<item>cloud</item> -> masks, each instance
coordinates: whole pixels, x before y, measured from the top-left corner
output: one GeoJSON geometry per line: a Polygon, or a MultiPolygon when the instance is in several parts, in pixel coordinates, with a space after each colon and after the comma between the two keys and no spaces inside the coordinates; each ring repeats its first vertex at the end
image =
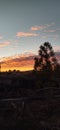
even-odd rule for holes
{"type": "Polygon", "coordinates": [[[41,36],[43,39],[47,39],[50,38],[54,40],[56,40],[60,37],[59,36],[58,34],[48,34],[41,36]]]}
{"type": "Polygon", "coordinates": [[[59,36],[60,35],[57,34],[53,35],[55,39],[59,38],[59,36]]]}
{"type": "Polygon", "coordinates": [[[26,32],[17,32],[16,36],[19,37],[26,37],[37,36],[37,34],[36,33],[26,32]]]}
{"type": "MultiPolygon", "coordinates": [[[[22,54],[20,54],[9,57],[4,57],[0,59],[1,63],[1,67],[2,65],[1,69],[2,71],[15,70],[13,69],[23,71],[29,70],[32,70],[34,66],[34,57],[38,56],[32,53],[25,53],[21,55],[22,54]]],[[[55,53],[57,58],[60,64],[60,52],[57,52],[55,53]]]]}
{"type": "Polygon", "coordinates": [[[51,33],[56,32],[56,30],[44,30],[44,32],[51,33]]]}
{"type": "Polygon", "coordinates": [[[0,40],[3,39],[3,38],[0,34],[0,40]]]}
{"type": "Polygon", "coordinates": [[[60,46],[55,46],[53,47],[55,52],[60,52],[60,46]]]}
{"type": "Polygon", "coordinates": [[[10,70],[14,70],[14,69],[23,71],[28,70],[32,70],[34,65],[34,59],[35,55],[32,53],[26,53],[28,54],[24,53],[23,55],[19,54],[21,55],[17,55],[10,57],[4,57],[0,59],[2,68],[1,67],[2,71],[10,70]]]}
{"type": "Polygon", "coordinates": [[[35,31],[40,30],[42,30],[48,27],[45,25],[41,25],[39,26],[33,26],[32,25],[31,30],[35,31]]]}
{"type": "Polygon", "coordinates": [[[41,36],[43,39],[47,39],[49,37],[47,36],[43,36],[45,35],[41,36]]]}
{"type": "MultiPolygon", "coordinates": [[[[41,31],[48,28],[49,27],[53,26],[55,23],[51,23],[49,24],[41,25],[37,26],[39,25],[33,26],[31,27],[30,30],[35,31],[41,30],[39,31],[41,31]]],[[[46,30],[44,31],[55,32],[55,30],[54,30],[46,30]]]]}
{"type": "Polygon", "coordinates": [[[32,31],[42,30],[46,28],[46,26],[34,26],[32,27],[31,28],[32,31]]]}
{"type": "Polygon", "coordinates": [[[55,39],[55,40],[59,38],[59,35],[57,34],[51,34],[53,35],[48,35],[50,38],[55,39]]]}
{"type": "Polygon", "coordinates": [[[45,29],[55,24],[53,23],[49,24],[47,24],[38,26],[36,25],[37,26],[33,26],[32,25],[31,30],[34,31],[40,30],[40,31],[45,29]]]}
{"type": "Polygon", "coordinates": [[[56,57],[60,65],[60,52],[56,52],[55,55],[56,53],[56,57]]]}
{"type": "Polygon", "coordinates": [[[5,42],[0,43],[0,48],[4,47],[10,44],[10,42],[9,41],[5,41],[5,42]]]}

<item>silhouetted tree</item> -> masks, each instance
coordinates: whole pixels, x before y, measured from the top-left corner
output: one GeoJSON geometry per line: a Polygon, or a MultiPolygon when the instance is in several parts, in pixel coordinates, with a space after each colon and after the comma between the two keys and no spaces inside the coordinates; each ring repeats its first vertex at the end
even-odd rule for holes
{"type": "Polygon", "coordinates": [[[45,42],[44,44],[40,46],[39,52],[38,56],[39,54],[38,58],[35,57],[34,61],[35,59],[34,69],[36,70],[40,70],[38,71],[43,70],[50,70],[50,72],[53,68],[54,70],[58,64],[57,60],[55,56],[55,54],[51,45],[49,42],[45,42]]]}
{"type": "Polygon", "coordinates": [[[38,58],[36,57],[33,59],[35,60],[34,69],[37,70],[38,65],[39,67],[38,58]]]}
{"type": "Polygon", "coordinates": [[[0,63],[0,73],[1,71],[1,61],[0,63]]]}

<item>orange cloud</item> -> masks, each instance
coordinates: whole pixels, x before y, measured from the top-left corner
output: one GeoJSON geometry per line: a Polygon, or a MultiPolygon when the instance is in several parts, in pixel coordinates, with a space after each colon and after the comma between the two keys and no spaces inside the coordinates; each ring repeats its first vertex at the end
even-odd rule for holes
{"type": "Polygon", "coordinates": [[[36,33],[26,32],[17,32],[17,35],[15,36],[20,37],[26,37],[37,36],[37,34],[36,33]]]}
{"type": "Polygon", "coordinates": [[[29,55],[31,54],[27,54],[26,56],[26,54],[22,56],[20,55],[18,55],[10,57],[0,59],[1,63],[1,71],[15,70],[13,69],[23,71],[29,70],[32,70],[34,65],[34,59],[35,55],[33,54],[29,55]]]}
{"type": "MultiPolygon", "coordinates": [[[[34,64],[34,57],[36,57],[36,55],[32,53],[25,53],[21,55],[22,54],[20,54],[9,57],[6,57],[0,58],[1,66],[1,71],[15,70],[25,71],[29,70],[33,70],[34,64]]],[[[56,56],[60,64],[60,52],[56,52],[56,56]]],[[[57,47],[57,49],[58,49],[58,48],[57,47]]]]}
{"type": "Polygon", "coordinates": [[[31,30],[35,31],[38,30],[42,30],[46,28],[46,26],[35,26],[31,27],[31,30]]]}
{"type": "Polygon", "coordinates": [[[1,48],[10,44],[10,42],[8,41],[4,41],[6,42],[0,43],[0,48],[1,48]]]}
{"type": "Polygon", "coordinates": [[[41,30],[48,28],[50,26],[52,26],[47,24],[46,25],[34,26],[30,27],[32,28],[30,29],[34,31],[41,30]]]}
{"type": "Polygon", "coordinates": [[[49,23],[51,24],[39,25],[41,26],[35,25],[37,26],[32,26],[31,29],[33,31],[42,30],[47,28],[55,24],[53,23],[49,23]]]}

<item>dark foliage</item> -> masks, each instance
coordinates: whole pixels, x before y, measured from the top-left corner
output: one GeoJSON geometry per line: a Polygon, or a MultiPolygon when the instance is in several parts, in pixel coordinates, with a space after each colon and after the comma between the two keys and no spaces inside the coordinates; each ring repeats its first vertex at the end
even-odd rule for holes
{"type": "Polygon", "coordinates": [[[43,70],[44,72],[44,70],[48,71],[46,70],[50,71],[54,70],[58,67],[58,63],[56,58],[55,55],[55,54],[51,45],[49,42],[45,42],[44,44],[40,46],[39,53],[38,57],[35,57],[34,61],[35,59],[34,70],[38,71],[43,70]]]}

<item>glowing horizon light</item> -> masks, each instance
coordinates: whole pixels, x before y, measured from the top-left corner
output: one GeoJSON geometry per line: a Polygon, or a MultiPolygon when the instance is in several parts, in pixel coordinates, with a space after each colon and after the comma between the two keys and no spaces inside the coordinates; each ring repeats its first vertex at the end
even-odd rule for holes
{"type": "MultiPolygon", "coordinates": [[[[27,71],[35,69],[34,68],[34,59],[37,55],[36,53],[36,55],[33,53],[22,53],[24,54],[20,54],[8,57],[4,57],[0,58],[1,70],[1,72],[5,71],[3,72],[7,71],[11,70],[12,71],[14,70],[19,71],[17,70],[22,71],[27,71]]],[[[60,52],[56,52],[56,56],[58,61],[60,62],[60,52]]],[[[58,49],[58,48],[57,47],[57,49],[58,49]]]]}
{"type": "Polygon", "coordinates": [[[23,71],[21,72],[25,71],[29,71],[34,69],[33,66],[31,67],[23,67],[17,68],[19,67],[13,68],[3,68],[2,66],[1,71],[1,72],[12,71],[16,70],[17,71],[23,71]]]}

